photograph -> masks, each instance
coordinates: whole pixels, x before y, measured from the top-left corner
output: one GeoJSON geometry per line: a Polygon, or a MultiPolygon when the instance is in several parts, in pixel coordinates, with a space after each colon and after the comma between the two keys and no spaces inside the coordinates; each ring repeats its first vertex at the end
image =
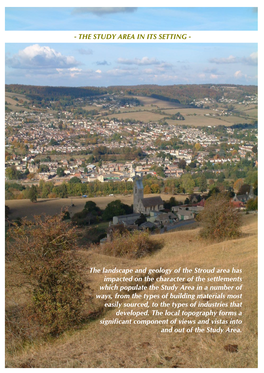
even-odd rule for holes
{"type": "Polygon", "coordinates": [[[258,368],[258,48],[258,7],[233,6],[224,6],[77,7],[41,6],[5,6],[5,83],[4,127],[5,167],[4,171],[5,197],[5,362],[7,368],[258,368]]]}

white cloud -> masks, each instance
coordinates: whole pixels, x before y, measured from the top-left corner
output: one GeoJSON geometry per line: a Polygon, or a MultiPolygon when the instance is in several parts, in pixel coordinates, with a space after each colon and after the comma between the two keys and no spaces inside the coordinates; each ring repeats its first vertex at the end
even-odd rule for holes
{"type": "Polygon", "coordinates": [[[238,72],[237,70],[234,74],[234,75],[236,78],[240,78],[246,76],[243,74],[242,73],[240,70],[238,72]]]}
{"type": "Polygon", "coordinates": [[[6,63],[9,67],[22,69],[59,68],[68,68],[77,66],[79,64],[73,56],[65,56],[53,49],[47,46],[41,46],[36,44],[25,48],[26,49],[20,50],[17,54],[10,58],[8,56],[6,59],[6,63]]]}
{"type": "Polygon", "coordinates": [[[73,9],[72,14],[81,14],[92,13],[97,15],[98,16],[99,16],[116,13],[129,13],[133,12],[137,10],[137,7],[79,7],[73,9]]]}
{"type": "Polygon", "coordinates": [[[257,64],[258,60],[258,52],[254,52],[256,53],[252,53],[249,57],[248,60],[252,62],[252,64],[257,64]]]}
{"type": "Polygon", "coordinates": [[[93,51],[94,50],[81,48],[76,50],[82,55],[89,55],[93,54],[93,51]]]}
{"type": "Polygon", "coordinates": [[[117,69],[112,69],[107,71],[108,76],[109,75],[116,76],[126,76],[126,77],[130,75],[132,76],[133,75],[138,75],[139,72],[137,70],[129,69],[131,70],[127,69],[123,69],[115,68],[117,69]]]}
{"type": "Polygon", "coordinates": [[[211,64],[212,63],[221,64],[225,64],[236,63],[237,61],[236,57],[235,57],[231,55],[229,57],[225,58],[216,58],[210,59],[211,64]]]}
{"type": "Polygon", "coordinates": [[[134,65],[139,65],[137,66],[144,65],[158,65],[163,63],[159,61],[155,58],[153,58],[143,57],[142,59],[134,58],[135,59],[130,59],[118,58],[117,62],[121,64],[134,65]]]}
{"type": "Polygon", "coordinates": [[[218,79],[218,75],[214,74],[212,74],[211,73],[210,78],[216,80],[214,79],[218,79]]]}
{"type": "Polygon", "coordinates": [[[209,60],[209,62],[217,64],[229,64],[240,63],[246,65],[257,65],[258,61],[258,54],[257,52],[253,52],[249,57],[236,57],[232,55],[226,58],[213,58],[209,60]]]}

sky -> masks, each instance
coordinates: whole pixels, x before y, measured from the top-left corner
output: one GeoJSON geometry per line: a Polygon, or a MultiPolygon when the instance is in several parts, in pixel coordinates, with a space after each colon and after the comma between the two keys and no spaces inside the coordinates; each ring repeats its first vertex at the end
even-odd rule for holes
{"type": "Polygon", "coordinates": [[[103,7],[99,8],[93,7],[85,8],[81,7],[75,8],[42,7],[38,8],[26,7],[5,7],[5,30],[52,30],[78,30],[82,29],[99,30],[132,30],[136,31],[143,30],[171,30],[180,29],[201,31],[214,30],[225,30],[229,31],[234,30],[240,31],[247,30],[257,30],[257,8],[247,7],[174,7],[103,7]]]}
{"type": "MultiPolygon", "coordinates": [[[[61,86],[99,86],[153,84],[167,85],[172,84],[251,84],[256,85],[258,80],[257,62],[258,56],[258,45],[253,43],[207,43],[203,44],[197,43],[149,44],[125,43],[121,44],[73,43],[36,43],[32,44],[18,43],[5,43],[6,63],[5,84],[23,84],[61,86]]],[[[211,30],[232,31],[258,30],[256,8],[143,8],[137,7],[131,8],[25,8],[7,8],[5,12],[5,27],[7,31],[14,30],[19,31],[68,30],[119,31],[184,30],[207,31],[211,30]]]]}

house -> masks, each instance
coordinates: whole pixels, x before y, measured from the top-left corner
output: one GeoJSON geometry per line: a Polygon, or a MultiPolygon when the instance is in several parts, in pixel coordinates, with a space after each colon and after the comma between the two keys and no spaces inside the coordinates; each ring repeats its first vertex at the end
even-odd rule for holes
{"type": "Polygon", "coordinates": [[[180,221],[181,220],[187,220],[194,219],[194,212],[193,212],[189,210],[179,210],[177,213],[177,215],[180,221]]]}
{"type": "Polygon", "coordinates": [[[158,215],[155,220],[154,223],[160,226],[163,225],[163,226],[168,225],[174,223],[179,220],[178,216],[170,212],[168,213],[163,213],[158,215]]]}
{"type": "Polygon", "coordinates": [[[136,220],[139,219],[140,215],[139,213],[135,213],[133,214],[129,214],[125,215],[115,216],[113,218],[113,225],[123,224],[124,226],[128,225],[132,225],[135,224],[136,220]]]}
{"type": "Polygon", "coordinates": [[[247,203],[249,199],[255,199],[256,197],[253,192],[253,188],[251,185],[250,189],[250,193],[246,192],[246,194],[240,195],[235,194],[235,196],[234,196],[232,201],[235,202],[243,202],[241,203],[245,204],[247,203]]]}
{"type": "Polygon", "coordinates": [[[186,205],[184,206],[176,206],[172,207],[173,212],[177,215],[178,219],[181,220],[189,220],[194,218],[196,213],[201,209],[203,209],[201,206],[200,209],[197,210],[197,206],[192,206],[186,205]]]}
{"type": "Polygon", "coordinates": [[[233,208],[239,210],[245,210],[245,204],[243,202],[239,201],[237,201],[231,200],[230,202],[233,208]]]}
{"type": "Polygon", "coordinates": [[[151,230],[156,228],[156,225],[153,223],[149,221],[147,221],[143,223],[139,226],[140,231],[141,230],[147,230],[147,229],[151,230]]]}

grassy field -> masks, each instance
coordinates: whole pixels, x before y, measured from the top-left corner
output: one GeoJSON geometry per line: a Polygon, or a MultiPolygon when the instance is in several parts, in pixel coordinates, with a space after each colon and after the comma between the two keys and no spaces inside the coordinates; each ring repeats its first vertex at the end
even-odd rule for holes
{"type": "MultiPolygon", "coordinates": [[[[241,116],[236,115],[224,116],[212,116],[218,114],[214,110],[201,108],[181,108],[174,104],[169,104],[163,101],[163,105],[161,105],[161,100],[147,98],[144,102],[144,107],[129,109],[120,109],[121,112],[117,114],[107,115],[108,118],[116,118],[120,120],[131,119],[146,122],[152,121],[156,122],[169,116],[179,112],[184,116],[185,120],[179,120],[165,119],[171,125],[203,126],[215,126],[222,125],[229,126],[240,123],[247,123],[257,118],[257,109],[254,107],[248,107],[237,105],[236,109],[241,112],[241,116]],[[156,109],[162,109],[162,114],[151,112],[151,111],[156,109]]],[[[218,108],[219,112],[222,108],[218,108]]]]}
{"type": "Polygon", "coordinates": [[[156,122],[165,117],[163,115],[142,110],[142,111],[127,112],[118,114],[109,115],[107,116],[109,119],[114,118],[116,118],[120,120],[131,119],[137,120],[140,121],[147,123],[147,122],[152,121],[156,122]]]}
{"type": "MultiPolygon", "coordinates": [[[[90,287],[94,294],[98,293],[99,286],[105,284],[103,280],[104,274],[89,274],[89,268],[94,266],[98,268],[164,268],[194,267],[207,268],[242,268],[243,286],[243,295],[242,320],[241,333],[206,333],[202,334],[188,333],[160,333],[162,325],[102,325],[98,319],[84,325],[78,330],[66,332],[58,338],[47,341],[40,340],[25,344],[16,340],[14,335],[9,337],[6,346],[6,367],[43,368],[197,368],[257,368],[257,362],[257,215],[243,215],[243,234],[241,238],[217,243],[204,241],[198,238],[199,228],[186,231],[172,232],[161,235],[156,235],[152,238],[163,243],[162,249],[151,256],[136,260],[109,257],[94,251],[84,250],[79,252],[85,266],[84,270],[90,287]],[[237,346],[237,352],[227,351],[224,347],[229,344],[237,346]]],[[[22,287],[14,288],[15,283],[20,280],[15,276],[11,263],[6,268],[7,284],[7,293],[6,304],[8,309],[13,306],[20,306],[27,301],[22,287]]],[[[101,318],[113,319],[117,310],[111,307],[101,318]]],[[[139,294],[152,294],[148,288],[139,294]]],[[[120,311],[128,310],[121,304],[120,311]]],[[[154,294],[161,295],[162,291],[158,290],[154,294]]],[[[145,310],[137,306],[138,311],[145,310]]],[[[224,283],[215,282],[216,286],[224,283]]],[[[195,307],[194,311],[202,309],[195,307]]],[[[174,310],[169,306],[168,311],[174,310]]],[[[165,308],[158,308],[160,312],[165,308]]],[[[229,320],[231,317],[222,317],[229,320]]],[[[133,300],[133,303],[141,301],[133,300]]],[[[195,286],[199,283],[193,282],[195,286]]]]}
{"type": "Polygon", "coordinates": [[[139,96],[136,96],[136,97],[144,106],[146,105],[155,106],[162,109],[169,108],[176,108],[180,106],[176,103],[171,102],[157,99],[155,98],[139,96]]]}
{"type": "Polygon", "coordinates": [[[224,125],[229,126],[227,125],[239,124],[250,123],[252,120],[252,118],[246,117],[241,117],[233,115],[232,116],[228,116],[222,117],[222,121],[223,120],[227,123],[224,125]]]}
{"type": "MultiPolygon", "coordinates": [[[[233,124],[242,123],[246,123],[252,120],[256,120],[258,113],[257,106],[254,104],[245,106],[235,104],[234,108],[241,113],[241,116],[213,117],[205,116],[205,114],[215,114],[216,112],[211,109],[197,108],[183,108],[176,103],[161,100],[149,97],[136,96],[140,101],[143,106],[131,108],[120,108],[120,113],[112,114],[104,109],[93,105],[88,105],[84,106],[84,110],[98,110],[98,118],[116,118],[120,120],[131,119],[141,121],[146,123],[150,121],[157,122],[167,116],[180,112],[185,117],[185,121],[167,120],[168,123],[174,125],[205,126],[212,125],[210,126],[224,125],[228,126],[233,124]],[[161,109],[165,114],[160,114],[151,112],[156,109],[161,109]]],[[[5,98],[7,105],[11,110],[18,111],[24,110],[23,106],[13,99],[13,97],[27,101],[24,95],[7,92],[5,98]]],[[[224,109],[219,106],[218,110],[224,109]]],[[[44,112],[47,109],[43,109],[44,112]]],[[[30,111],[33,110],[31,107],[30,111]]]]}
{"type": "Polygon", "coordinates": [[[28,101],[25,96],[26,95],[9,92],[5,92],[5,102],[7,102],[7,107],[12,110],[15,111],[22,111],[27,110],[28,112],[28,109],[25,109],[22,105],[22,104],[15,100],[14,99],[13,97],[16,97],[19,101],[20,99],[26,102],[28,102],[28,101]]]}
{"type": "Polygon", "coordinates": [[[83,109],[88,111],[95,110],[99,110],[102,108],[95,106],[97,105],[87,105],[82,107],[83,109]]]}
{"type": "Polygon", "coordinates": [[[9,92],[5,92],[5,99],[8,103],[16,105],[15,104],[18,102],[12,98],[15,97],[19,100],[22,99],[24,101],[29,102],[28,98],[27,100],[26,97],[26,96],[22,94],[15,93],[9,92]]]}
{"type": "MultiPolygon", "coordinates": [[[[30,219],[35,215],[45,214],[48,215],[54,215],[60,213],[63,208],[67,207],[71,215],[82,210],[86,202],[90,200],[94,201],[101,209],[105,209],[107,204],[117,199],[119,199],[124,203],[129,205],[133,204],[133,195],[114,195],[116,196],[96,197],[90,198],[72,197],[66,198],[38,199],[37,203],[33,203],[26,199],[22,200],[6,200],[5,203],[11,209],[10,218],[12,219],[21,218],[26,216],[30,219]],[[70,206],[74,203],[74,207],[70,206]]],[[[176,195],[175,198],[179,201],[184,201],[189,195],[176,195]]],[[[169,200],[172,195],[168,194],[159,194],[164,201],[169,200]]],[[[152,194],[146,195],[144,197],[153,197],[158,195],[152,194]]]]}

